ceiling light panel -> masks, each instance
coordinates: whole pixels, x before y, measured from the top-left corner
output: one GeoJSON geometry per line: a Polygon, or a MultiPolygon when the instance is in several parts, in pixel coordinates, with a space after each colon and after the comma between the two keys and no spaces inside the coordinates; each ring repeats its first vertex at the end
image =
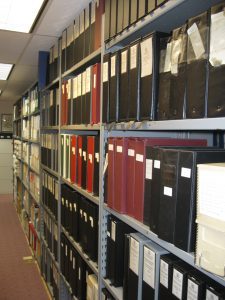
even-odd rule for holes
{"type": "Polygon", "coordinates": [[[7,80],[9,75],[11,71],[13,66],[12,64],[8,64],[0,63],[0,80],[7,80]]]}
{"type": "Polygon", "coordinates": [[[45,0],[0,0],[0,29],[13,31],[29,33],[30,30],[33,24],[44,1],[45,0]]]}

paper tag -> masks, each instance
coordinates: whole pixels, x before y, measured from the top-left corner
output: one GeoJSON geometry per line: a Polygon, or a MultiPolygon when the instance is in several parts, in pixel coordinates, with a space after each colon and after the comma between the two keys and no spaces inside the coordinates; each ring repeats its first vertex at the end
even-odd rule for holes
{"type": "Polygon", "coordinates": [[[192,45],[193,50],[195,54],[196,59],[199,59],[205,52],[205,50],[203,42],[198,28],[196,23],[194,23],[187,31],[189,37],[192,45]]]}
{"type": "Polygon", "coordinates": [[[172,188],[164,186],[164,195],[172,197],[172,188]]]}
{"type": "Polygon", "coordinates": [[[219,297],[217,296],[209,290],[207,288],[206,291],[206,300],[219,300],[219,297]]]}
{"type": "Polygon", "coordinates": [[[144,258],[143,275],[143,280],[150,286],[154,289],[155,289],[155,253],[151,250],[146,247],[144,247],[144,258]]]}
{"type": "Polygon", "coordinates": [[[87,213],[85,211],[83,214],[85,222],[87,222],[87,213]]]}
{"type": "Polygon", "coordinates": [[[108,165],[108,153],[106,153],[106,158],[105,159],[103,171],[103,174],[104,176],[107,169],[108,165]]]}
{"type": "Polygon", "coordinates": [[[72,147],[72,154],[75,155],[76,153],[76,148],[74,147],[72,147]]]}
{"type": "Polygon", "coordinates": [[[130,47],[130,70],[131,70],[137,67],[137,45],[132,45],[134,46],[130,47]]]}
{"type": "Polygon", "coordinates": [[[70,261],[72,261],[72,250],[70,250],[70,261]]]}
{"type": "Polygon", "coordinates": [[[91,164],[92,164],[92,154],[89,154],[88,157],[91,164]]]}
{"type": "Polygon", "coordinates": [[[190,168],[186,168],[182,167],[181,170],[181,177],[191,178],[191,169],[190,168]]]}
{"type": "Polygon", "coordinates": [[[72,213],[72,203],[69,203],[70,210],[72,213]]]}
{"type": "Polygon", "coordinates": [[[165,60],[164,68],[164,72],[169,72],[171,69],[171,55],[172,43],[168,43],[167,46],[165,60]]]}
{"type": "Polygon", "coordinates": [[[92,217],[90,215],[89,219],[91,224],[92,229],[94,226],[94,221],[92,217]]]}
{"type": "Polygon", "coordinates": [[[114,77],[116,74],[116,56],[115,55],[111,57],[111,77],[114,77]]]}
{"type": "Polygon", "coordinates": [[[114,149],[114,145],[112,144],[108,144],[108,149],[109,151],[113,151],[114,149]]]}
{"type": "Polygon", "coordinates": [[[135,151],[132,149],[128,149],[128,156],[130,156],[134,157],[135,155],[135,151]]]}
{"type": "Polygon", "coordinates": [[[154,160],[154,168],[156,169],[160,169],[160,161],[158,160],[154,160]]]}
{"type": "Polygon", "coordinates": [[[68,253],[68,249],[66,244],[65,246],[65,254],[67,257],[68,253]]]}
{"type": "Polygon", "coordinates": [[[82,148],[79,148],[79,156],[82,156],[82,148]]]}
{"type": "Polygon", "coordinates": [[[193,280],[188,279],[188,283],[187,296],[187,300],[198,300],[198,285],[192,281],[193,280]]]}
{"type": "Polygon", "coordinates": [[[78,276],[80,282],[81,279],[81,269],[79,267],[78,272],[78,276]]]}
{"type": "Polygon", "coordinates": [[[77,212],[77,206],[75,202],[73,206],[74,206],[74,211],[77,212]]]}
{"type": "Polygon", "coordinates": [[[99,162],[99,153],[95,153],[95,157],[97,162],[99,162]]]}
{"type": "Polygon", "coordinates": [[[135,240],[135,239],[131,237],[130,240],[130,251],[129,264],[129,268],[137,275],[138,275],[139,265],[139,242],[135,240]]]}
{"type": "Polygon", "coordinates": [[[183,282],[183,274],[178,271],[179,270],[173,269],[173,277],[172,290],[172,294],[176,296],[177,298],[181,300],[182,298],[183,282]]]}
{"type": "Polygon", "coordinates": [[[181,51],[181,46],[182,42],[181,37],[180,39],[173,41],[171,55],[171,73],[173,74],[177,74],[178,72],[178,66],[179,58],[181,51]]]}
{"type": "Polygon", "coordinates": [[[121,146],[117,146],[116,150],[117,148],[117,152],[122,153],[123,151],[123,147],[121,146]]]}
{"type": "Polygon", "coordinates": [[[127,71],[127,57],[128,51],[126,50],[125,52],[124,50],[121,54],[121,74],[126,73],[127,71]]]}
{"type": "Polygon", "coordinates": [[[136,161],[143,162],[144,158],[143,155],[139,154],[136,154],[136,161]]]}
{"type": "Polygon", "coordinates": [[[152,38],[149,38],[141,42],[141,77],[145,77],[151,75],[152,73],[152,61],[153,57],[152,48],[152,38]]]}
{"type": "Polygon", "coordinates": [[[114,242],[116,238],[116,223],[112,221],[111,224],[111,238],[114,242]]]}
{"type": "Polygon", "coordinates": [[[86,151],[83,151],[84,162],[85,160],[86,162],[86,151]]]}
{"type": "Polygon", "coordinates": [[[146,179],[150,179],[151,181],[152,177],[152,172],[153,164],[153,160],[149,159],[146,159],[146,173],[145,177],[146,179]]]}
{"type": "Polygon", "coordinates": [[[103,65],[103,82],[107,82],[108,80],[108,62],[104,62],[103,65]]]}

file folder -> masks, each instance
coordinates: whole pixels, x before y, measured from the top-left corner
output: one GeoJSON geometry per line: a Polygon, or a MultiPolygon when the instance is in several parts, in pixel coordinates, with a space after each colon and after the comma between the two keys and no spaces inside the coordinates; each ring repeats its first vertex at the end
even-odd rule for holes
{"type": "Polygon", "coordinates": [[[88,250],[87,254],[88,254],[91,260],[97,262],[98,254],[98,206],[90,202],[88,204],[88,246],[88,250]]]}
{"type": "Polygon", "coordinates": [[[145,4],[147,4],[145,0],[139,0],[138,3],[138,18],[136,19],[140,19],[143,18],[146,14],[147,9],[146,8],[147,5],[145,4]]]}
{"type": "Polygon", "coordinates": [[[77,16],[74,21],[74,55],[73,53],[74,59],[74,64],[77,64],[79,61],[78,50],[79,52],[79,16],[77,16]]]}
{"type": "Polygon", "coordinates": [[[68,28],[67,26],[66,32],[67,36],[66,47],[66,70],[70,69],[72,67],[73,63],[73,51],[74,53],[73,45],[74,35],[73,31],[74,27],[73,22],[68,28]]]}
{"type": "Polygon", "coordinates": [[[77,102],[78,90],[78,78],[77,76],[72,79],[72,96],[73,100],[72,101],[72,123],[73,125],[78,124],[78,119],[77,121],[78,114],[77,110],[78,110],[77,102]]]}
{"type": "Polygon", "coordinates": [[[91,122],[91,115],[92,105],[91,101],[92,95],[92,87],[91,82],[92,84],[92,79],[93,67],[91,66],[86,69],[86,79],[85,86],[86,90],[85,101],[86,106],[85,113],[86,117],[85,120],[85,124],[90,124],[91,122]]]}
{"type": "Polygon", "coordinates": [[[156,4],[155,0],[147,0],[147,12],[149,13],[153,12],[156,8],[156,4]]]}
{"type": "Polygon", "coordinates": [[[77,49],[78,51],[78,61],[80,61],[84,58],[85,50],[85,10],[82,10],[79,16],[79,48],[77,49]]]}
{"type": "Polygon", "coordinates": [[[130,24],[130,0],[125,1],[125,0],[123,2],[123,30],[127,28],[130,24]]]}
{"type": "Polygon", "coordinates": [[[94,52],[95,47],[95,43],[96,29],[97,31],[96,24],[96,2],[91,2],[89,3],[90,17],[90,54],[94,52]]]}
{"type": "Polygon", "coordinates": [[[73,201],[72,216],[73,214],[72,221],[72,232],[71,234],[73,238],[76,242],[79,242],[79,206],[81,199],[81,198],[80,194],[75,192],[73,195],[73,201]]]}
{"type": "Polygon", "coordinates": [[[88,110],[86,98],[86,73],[87,75],[86,69],[81,75],[82,79],[81,82],[82,80],[81,97],[81,124],[87,124],[87,110],[88,110]]]}
{"type": "Polygon", "coordinates": [[[100,49],[101,47],[101,41],[102,23],[102,17],[105,11],[105,0],[101,0],[96,2],[96,24],[95,37],[94,42],[95,40],[94,49],[95,50],[100,49]]]}

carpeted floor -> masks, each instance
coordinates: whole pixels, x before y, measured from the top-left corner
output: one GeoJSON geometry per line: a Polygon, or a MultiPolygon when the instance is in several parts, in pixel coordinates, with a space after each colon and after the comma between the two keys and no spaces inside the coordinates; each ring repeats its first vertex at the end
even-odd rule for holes
{"type": "Polygon", "coordinates": [[[12,199],[12,195],[0,195],[0,300],[45,300],[49,299],[48,294],[40,275],[37,265],[34,263],[28,263],[22,260],[24,256],[30,256],[31,253],[23,231],[18,218],[12,199]]]}

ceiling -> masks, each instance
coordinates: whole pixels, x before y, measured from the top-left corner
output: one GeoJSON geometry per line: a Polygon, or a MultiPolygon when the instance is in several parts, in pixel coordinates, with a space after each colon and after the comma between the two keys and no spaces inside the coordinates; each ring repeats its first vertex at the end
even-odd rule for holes
{"type": "Polygon", "coordinates": [[[13,103],[20,98],[23,93],[37,80],[38,60],[38,51],[49,51],[50,47],[54,44],[61,35],[63,30],[72,23],[75,17],[82,9],[86,7],[90,0],[49,0],[36,25],[32,33],[30,34],[4,30],[0,30],[0,63],[10,63],[15,64],[8,81],[0,80],[0,90],[3,91],[0,97],[0,104],[5,101],[13,103]]]}

